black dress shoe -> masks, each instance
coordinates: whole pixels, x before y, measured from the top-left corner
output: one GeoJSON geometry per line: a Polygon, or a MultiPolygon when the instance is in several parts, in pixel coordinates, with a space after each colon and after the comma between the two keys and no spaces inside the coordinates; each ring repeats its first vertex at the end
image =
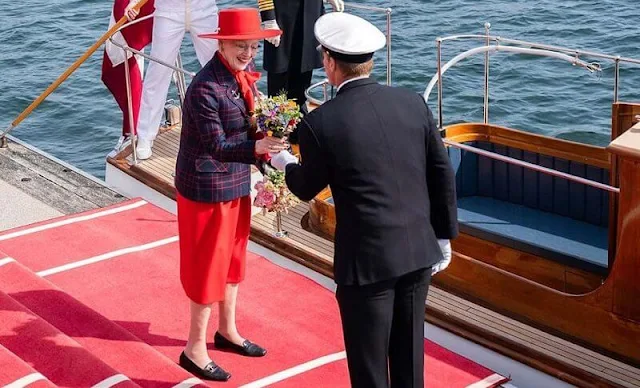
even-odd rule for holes
{"type": "Polygon", "coordinates": [[[214,344],[217,348],[222,349],[228,349],[245,356],[254,357],[261,357],[266,355],[267,351],[263,348],[258,345],[253,343],[248,340],[245,340],[242,345],[235,344],[227,339],[217,332],[216,332],[214,336],[214,344]]]}
{"type": "Polygon", "coordinates": [[[195,375],[204,379],[218,381],[228,381],[231,375],[213,362],[211,362],[203,368],[201,368],[194,363],[182,352],[179,359],[179,364],[182,368],[195,375]]]}

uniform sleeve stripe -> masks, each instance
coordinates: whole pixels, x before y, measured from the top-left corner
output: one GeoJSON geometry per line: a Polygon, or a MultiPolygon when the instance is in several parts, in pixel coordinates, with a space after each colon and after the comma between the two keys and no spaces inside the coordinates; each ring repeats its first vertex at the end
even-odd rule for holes
{"type": "Polygon", "coordinates": [[[274,5],[273,0],[258,0],[258,6],[260,11],[265,11],[272,10],[275,8],[274,5]]]}

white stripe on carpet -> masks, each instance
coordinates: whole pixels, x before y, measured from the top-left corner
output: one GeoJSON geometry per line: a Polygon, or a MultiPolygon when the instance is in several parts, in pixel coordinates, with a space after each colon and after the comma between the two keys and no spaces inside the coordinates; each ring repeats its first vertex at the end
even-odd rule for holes
{"type": "Polygon", "coordinates": [[[77,268],[127,254],[151,249],[178,241],[178,236],[174,236],[172,237],[141,245],[122,249],[85,259],[49,269],[37,272],[38,275],[43,277],[77,268]]]}
{"type": "Polygon", "coordinates": [[[18,237],[34,233],[62,226],[75,223],[93,219],[130,210],[147,204],[147,201],[142,200],[130,204],[94,213],[89,215],[74,217],[59,221],[31,228],[29,228],[0,236],[0,241],[2,241],[18,237]]]}
{"type": "Polygon", "coordinates": [[[4,388],[22,388],[37,381],[43,380],[47,380],[42,374],[38,373],[32,373],[19,379],[15,381],[14,382],[4,386],[4,388]]]}
{"type": "Polygon", "coordinates": [[[130,379],[126,376],[122,374],[119,374],[112,376],[98,383],[91,388],[108,388],[116,385],[122,382],[126,381],[130,381],[130,379]]]}
{"type": "Polygon", "coordinates": [[[251,383],[242,386],[239,388],[261,388],[289,378],[330,363],[341,360],[346,358],[346,352],[340,352],[318,358],[291,368],[266,377],[251,383]]]}
{"type": "Polygon", "coordinates": [[[15,261],[14,259],[10,257],[5,257],[7,258],[0,259],[0,267],[7,264],[11,263],[15,261]]]}
{"type": "Polygon", "coordinates": [[[171,388],[189,388],[196,385],[201,385],[199,384],[206,385],[199,379],[194,377],[183,381],[176,385],[171,388]]]}

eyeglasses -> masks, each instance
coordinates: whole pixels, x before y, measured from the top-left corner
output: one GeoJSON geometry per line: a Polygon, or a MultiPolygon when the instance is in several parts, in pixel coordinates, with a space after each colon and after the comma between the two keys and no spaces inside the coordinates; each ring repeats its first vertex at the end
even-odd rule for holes
{"type": "Polygon", "coordinates": [[[251,51],[256,52],[260,49],[260,45],[259,44],[255,44],[251,45],[240,43],[234,42],[234,47],[238,50],[242,52],[249,52],[251,51]]]}

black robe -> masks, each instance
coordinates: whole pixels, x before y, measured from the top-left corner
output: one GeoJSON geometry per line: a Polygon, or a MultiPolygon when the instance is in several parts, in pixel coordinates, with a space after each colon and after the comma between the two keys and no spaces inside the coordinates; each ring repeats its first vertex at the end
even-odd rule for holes
{"type": "Polygon", "coordinates": [[[323,0],[274,0],[277,23],[283,32],[280,44],[278,48],[268,43],[264,44],[263,68],[268,72],[275,73],[283,73],[291,71],[302,73],[322,67],[322,59],[316,48],[318,44],[314,34],[314,23],[324,13],[323,0]]]}

